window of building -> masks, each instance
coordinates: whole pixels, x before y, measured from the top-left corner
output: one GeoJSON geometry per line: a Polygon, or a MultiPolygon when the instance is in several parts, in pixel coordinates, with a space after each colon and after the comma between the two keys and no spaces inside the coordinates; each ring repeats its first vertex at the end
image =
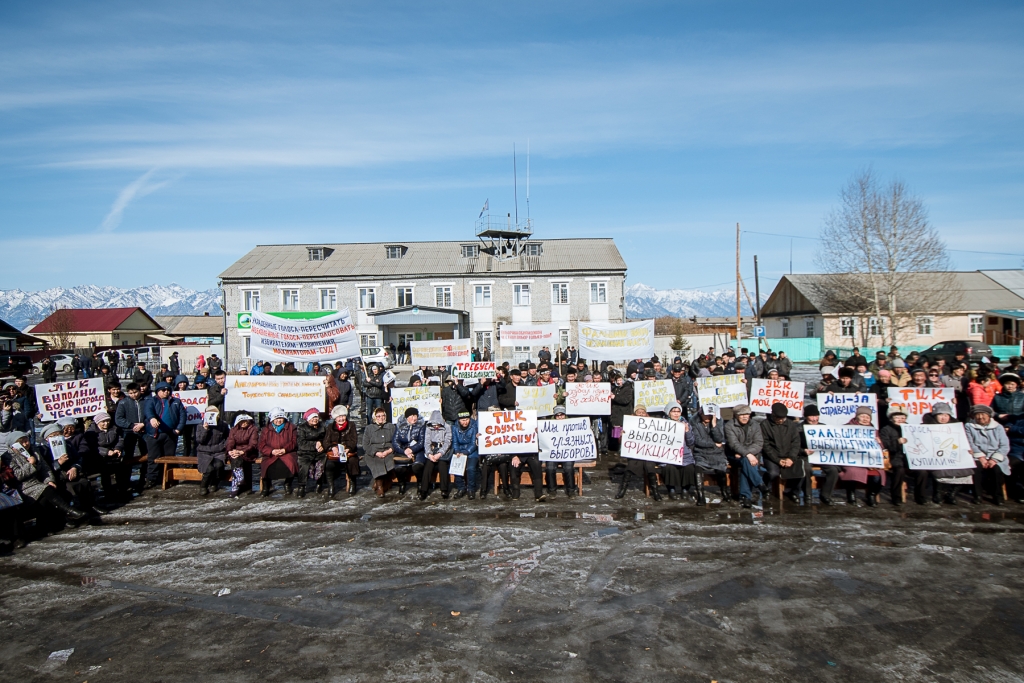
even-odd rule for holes
{"type": "Polygon", "coordinates": [[[377,347],[377,333],[362,333],[359,335],[360,343],[360,347],[362,348],[377,347]]]}
{"type": "Polygon", "coordinates": [[[780,319],[781,327],[781,337],[785,338],[789,338],[789,319],[780,319]]]}
{"type": "Polygon", "coordinates": [[[337,290],[332,288],[330,289],[320,289],[320,306],[321,310],[337,310],[337,290]]]}
{"type": "Polygon", "coordinates": [[[474,305],[477,307],[491,307],[491,285],[475,285],[474,292],[474,305]]]}
{"type": "Polygon", "coordinates": [[[406,251],[406,247],[399,245],[390,245],[386,247],[387,259],[402,259],[406,251]]]}
{"type": "Polygon", "coordinates": [[[244,358],[251,358],[251,337],[247,335],[243,337],[244,358]]]}
{"type": "Polygon", "coordinates": [[[324,260],[324,249],[321,247],[309,247],[308,250],[308,261],[320,261],[324,260]]]}
{"type": "Polygon", "coordinates": [[[934,322],[933,316],[921,316],[916,319],[917,325],[917,336],[932,336],[933,332],[934,322]]]}
{"type": "Polygon", "coordinates": [[[868,322],[869,326],[869,337],[884,337],[884,327],[882,319],[875,317],[871,317],[868,322]]]}
{"type": "Polygon", "coordinates": [[[971,335],[982,335],[984,332],[984,316],[980,315],[969,315],[969,327],[971,335]]]}
{"type": "Polygon", "coordinates": [[[479,245],[475,244],[467,244],[461,246],[462,256],[464,258],[475,258],[479,256],[479,245]]]}
{"type": "Polygon", "coordinates": [[[435,288],[435,306],[443,308],[452,308],[452,288],[449,286],[439,286],[435,288]]]}
{"type": "Polygon", "coordinates": [[[492,335],[491,331],[477,331],[475,334],[476,348],[480,350],[487,349],[492,349],[492,335]]]}
{"type": "Polygon", "coordinates": [[[243,310],[251,312],[260,311],[260,290],[245,290],[243,293],[243,310]]]}
{"type": "Polygon", "coordinates": [[[375,288],[359,288],[359,309],[376,309],[376,292],[375,288]]]}
{"type": "Polygon", "coordinates": [[[299,289],[281,289],[282,303],[282,310],[289,311],[296,311],[300,310],[299,305],[299,289]]]}
{"type": "Polygon", "coordinates": [[[568,283],[552,283],[552,304],[569,304],[569,288],[568,283]]]}
{"type": "MultiPolygon", "coordinates": [[[[404,345],[408,348],[409,343],[415,340],[415,333],[399,333],[398,336],[399,341],[399,345],[404,345]]],[[[406,353],[409,353],[408,349],[406,353]]]]}
{"type": "Polygon", "coordinates": [[[413,287],[396,287],[397,307],[406,307],[413,306],[413,287]]]}
{"type": "Polygon", "coordinates": [[[590,282],[590,302],[593,304],[600,304],[607,303],[607,285],[603,282],[590,282]]]}
{"type": "Polygon", "coordinates": [[[530,284],[513,284],[513,305],[518,306],[531,306],[531,293],[530,284]]]}
{"type": "Polygon", "coordinates": [[[840,336],[845,338],[849,337],[851,338],[856,336],[856,319],[848,317],[840,319],[840,336]]]}
{"type": "Polygon", "coordinates": [[[570,330],[564,328],[559,330],[559,342],[560,348],[565,349],[569,346],[569,338],[570,330]]]}
{"type": "Polygon", "coordinates": [[[805,337],[811,338],[815,336],[815,324],[813,318],[805,318],[805,337]]]}
{"type": "Polygon", "coordinates": [[[527,243],[525,246],[525,254],[528,256],[540,256],[542,253],[542,245],[539,243],[527,243]]]}

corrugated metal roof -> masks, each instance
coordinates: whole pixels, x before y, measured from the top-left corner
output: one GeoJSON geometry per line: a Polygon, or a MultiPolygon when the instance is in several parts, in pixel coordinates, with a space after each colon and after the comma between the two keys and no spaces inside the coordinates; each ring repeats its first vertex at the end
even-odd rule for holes
{"type": "Polygon", "coordinates": [[[1003,270],[984,270],[980,272],[1005,288],[1011,291],[1018,296],[1024,298],[1024,270],[1013,270],[1005,269],[1003,270]]]}
{"type": "Polygon", "coordinates": [[[222,316],[156,316],[155,319],[168,335],[181,336],[214,336],[223,335],[224,322],[222,316]]]}
{"type": "MultiPolygon", "coordinates": [[[[48,334],[54,332],[54,316],[65,315],[64,310],[70,315],[70,332],[78,333],[91,332],[110,332],[115,330],[134,313],[138,311],[151,320],[153,319],[142,309],[137,307],[127,307],[125,308],[82,309],[61,309],[51,314],[32,329],[32,334],[48,334]]],[[[154,320],[154,325],[159,326],[154,320]]]]}
{"type": "Polygon", "coordinates": [[[283,282],[292,279],[360,278],[473,274],[485,276],[489,273],[601,271],[626,271],[626,264],[611,238],[530,240],[530,244],[542,244],[542,255],[521,257],[500,261],[484,253],[474,258],[462,258],[462,244],[480,244],[474,240],[427,242],[387,242],[336,244],[258,245],[219,275],[224,280],[265,280],[283,282]],[[309,246],[322,246],[335,250],[323,261],[309,261],[308,250],[309,246]],[[399,259],[386,259],[386,248],[390,245],[401,245],[407,248],[404,257],[399,259]]]}

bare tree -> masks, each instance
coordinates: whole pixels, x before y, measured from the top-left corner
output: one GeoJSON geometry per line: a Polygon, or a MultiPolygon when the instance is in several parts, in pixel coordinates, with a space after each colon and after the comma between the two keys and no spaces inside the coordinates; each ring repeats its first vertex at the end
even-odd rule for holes
{"type": "Polygon", "coordinates": [[[882,325],[881,337],[894,345],[902,331],[915,324],[917,315],[954,310],[959,303],[959,293],[956,289],[944,243],[928,221],[926,209],[920,199],[912,195],[906,185],[898,179],[883,186],[872,172],[867,170],[852,179],[840,192],[840,204],[826,218],[821,231],[822,248],[816,259],[819,267],[826,275],[817,286],[817,294],[830,310],[847,314],[858,319],[863,346],[868,346],[872,317],[882,325]]]}
{"type": "Polygon", "coordinates": [[[65,350],[70,349],[74,336],[74,319],[73,315],[69,309],[61,307],[52,306],[48,318],[50,331],[44,334],[49,338],[54,349],[65,350]]]}

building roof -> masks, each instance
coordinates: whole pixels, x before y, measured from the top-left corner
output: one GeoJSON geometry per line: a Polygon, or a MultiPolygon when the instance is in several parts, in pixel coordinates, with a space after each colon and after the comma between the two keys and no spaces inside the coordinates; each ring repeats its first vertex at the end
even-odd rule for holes
{"type": "Polygon", "coordinates": [[[462,257],[462,245],[483,245],[477,240],[419,242],[399,241],[370,243],[258,245],[220,274],[223,280],[266,281],[286,281],[290,279],[308,279],[325,280],[349,278],[444,276],[475,274],[484,277],[491,274],[525,272],[626,271],[626,264],[612,238],[580,238],[573,239],[529,240],[530,244],[542,244],[541,256],[522,256],[506,260],[499,260],[483,252],[472,258],[462,257]],[[309,247],[323,247],[331,251],[322,261],[310,261],[308,251],[309,247]],[[403,258],[390,259],[386,258],[386,247],[398,245],[406,248],[403,258]]]}
{"type": "Polygon", "coordinates": [[[70,316],[69,325],[71,333],[105,332],[113,332],[137,311],[151,321],[155,328],[162,329],[158,323],[154,320],[142,309],[138,307],[128,307],[124,308],[80,309],[59,309],[31,329],[32,334],[53,334],[57,325],[54,318],[67,314],[70,316]]]}
{"type": "MultiPolygon", "coordinates": [[[[1024,277],[1024,271],[966,271],[964,272],[936,273],[928,272],[906,274],[914,289],[935,289],[940,279],[945,287],[949,281],[944,278],[952,278],[952,287],[960,293],[956,308],[957,312],[980,312],[996,308],[1007,309],[1024,307],[1024,297],[1007,288],[991,277],[987,273],[1016,273],[1024,277]]],[[[822,274],[783,275],[762,309],[762,316],[771,316],[818,313],[823,315],[850,313],[850,311],[832,310],[822,293],[830,276],[822,274]]],[[[897,294],[897,309],[902,310],[897,294]]]]}
{"type": "Polygon", "coordinates": [[[190,336],[208,337],[213,336],[224,336],[224,322],[222,316],[155,316],[154,320],[165,330],[166,335],[179,337],[190,336]]]}
{"type": "Polygon", "coordinates": [[[0,320],[0,338],[15,339],[17,346],[35,344],[48,344],[46,340],[39,338],[21,331],[11,325],[5,321],[0,320]]]}
{"type": "Polygon", "coordinates": [[[984,270],[980,272],[1005,288],[1011,291],[1018,296],[1024,298],[1024,270],[1017,270],[1003,269],[1001,270],[984,270]]]}

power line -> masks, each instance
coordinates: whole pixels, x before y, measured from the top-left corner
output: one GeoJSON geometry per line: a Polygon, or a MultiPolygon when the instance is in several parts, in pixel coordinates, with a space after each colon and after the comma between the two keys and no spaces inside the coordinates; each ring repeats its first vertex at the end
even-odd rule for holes
{"type": "MultiPolygon", "coordinates": [[[[962,253],[980,254],[994,256],[1024,256],[1024,254],[1004,252],[982,251],[955,249],[947,248],[947,251],[962,253]]],[[[816,241],[821,241],[820,238],[766,232],[743,230],[744,233],[772,236],[783,237],[794,239],[800,239],[816,241]]]]}

